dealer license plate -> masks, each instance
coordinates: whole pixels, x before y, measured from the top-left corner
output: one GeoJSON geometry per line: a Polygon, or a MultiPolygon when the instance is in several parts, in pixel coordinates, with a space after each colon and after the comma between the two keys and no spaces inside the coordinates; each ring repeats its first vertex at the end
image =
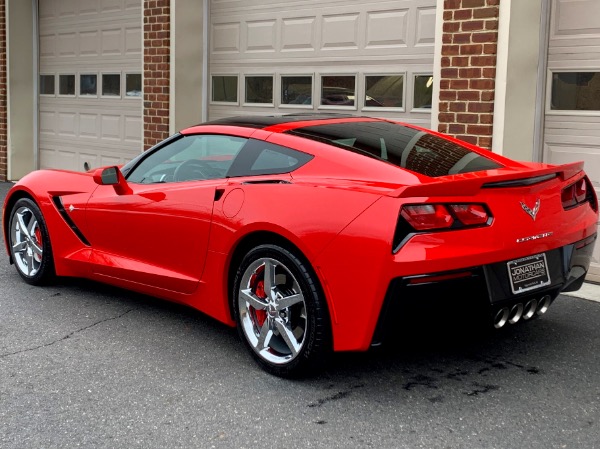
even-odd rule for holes
{"type": "Polygon", "coordinates": [[[549,285],[551,282],[546,259],[546,255],[544,253],[536,255],[525,257],[508,262],[507,265],[511,286],[513,294],[517,294],[525,292],[549,285]]]}

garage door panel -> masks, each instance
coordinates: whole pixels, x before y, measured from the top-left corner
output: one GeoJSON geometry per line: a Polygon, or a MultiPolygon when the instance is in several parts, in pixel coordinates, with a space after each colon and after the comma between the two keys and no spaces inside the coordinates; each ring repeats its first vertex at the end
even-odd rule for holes
{"type": "Polygon", "coordinates": [[[141,55],[142,51],[142,37],[141,28],[138,26],[131,26],[124,29],[125,41],[124,50],[125,48],[125,54],[129,56],[141,55]]]}
{"type": "Polygon", "coordinates": [[[234,22],[232,23],[217,23],[212,25],[211,30],[212,30],[211,49],[213,55],[228,53],[238,53],[240,50],[240,34],[241,22],[234,22]]]}
{"type": "Polygon", "coordinates": [[[124,141],[129,142],[135,145],[141,145],[142,141],[141,131],[142,127],[142,117],[138,114],[136,115],[124,115],[123,119],[124,121],[124,141]]]}
{"type": "Polygon", "coordinates": [[[84,56],[97,57],[99,53],[99,38],[98,40],[99,33],[96,29],[92,31],[83,31],[79,33],[79,56],[84,56]]]}
{"type": "Polygon", "coordinates": [[[57,127],[56,124],[56,112],[52,111],[40,111],[39,118],[39,127],[40,135],[51,136],[55,136],[57,127]]]}
{"type": "Polygon", "coordinates": [[[410,10],[406,9],[401,10],[367,12],[366,21],[367,36],[366,37],[366,49],[397,47],[407,45],[408,21],[410,10]]]}
{"type": "Polygon", "coordinates": [[[64,137],[75,137],[78,133],[77,125],[78,123],[77,118],[77,114],[74,112],[60,112],[58,115],[58,135],[64,137]]]}
{"type": "Polygon", "coordinates": [[[99,4],[97,0],[79,0],[79,14],[80,16],[84,16],[88,14],[93,14],[98,13],[99,9],[99,4]]]}
{"type": "Polygon", "coordinates": [[[58,57],[72,57],[76,56],[77,52],[77,37],[76,33],[60,33],[57,37],[57,47],[59,50],[58,57]]]}
{"type": "Polygon", "coordinates": [[[281,19],[281,43],[280,48],[281,52],[300,51],[308,51],[313,52],[316,46],[315,43],[316,17],[287,18],[281,19]]]}
{"type": "Polygon", "coordinates": [[[245,39],[247,52],[275,52],[277,39],[277,22],[274,20],[259,20],[246,22],[246,39],[245,39]]]}
{"type": "Polygon", "coordinates": [[[82,138],[98,138],[99,118],[98,114],[92,113],[79,113],[79,136],[82,138]]]}
{"type": "Polygon", "coordinates": [[[104,140],[114,141],[115,140],[120,140],[121,134],[121,117],[118,115],[107,114],[103,114],[100,121],[101,123],[101,138],[104,140]]]}
{"type": "Polygon", "coordinates": [[[566,37],[573,36],[579,36],[583,33],[588,34],[600,34],[600,27],[598,21],[598,17],[600,17],[600,3],[596,0],[553,0],[555,14],[553,15],[552,28],[553,35],[566,37]]]}
{"type": "Polygon", "coordinates": [[[435,33],[436,9],[432,7],[420,7],[416,9],[417,16],[416,19],[416,25],[415,46],[425,46],[429,47],[435,45],[435,33]]]}
{"type": "Polygon", "coordinates": [[[121,0],[102,0],[100,1],[101,5],[101,11],[104,12],[111,12],[120,11],[123,7],[123,1],[121,0]]]}
{"type": "MultiPolygon", "coordinates": [[[[550,142],[546,143],[546,157],[548,162],[558,164],[569,163],[579,161],[584,161],[584,166],[587,173],[592,179],[600,179],[600,155],[596,150],[595,146],[575,145],[571,142],[550,142]]],[[[596,191],[600,194],[600,183],[593,182],[596,191]]]]}
{"type": "Polygon", "coordinates": [[[101,55],[118,55],[124,53],[123,48],[123,30],[119,28],[112,29],[105,29],[101,31],[101,55]]]}
{"type": "Polygon", "coordinates": [[[333,14],[325,15],[320,18],[321,22],[321,33],[320,50],[358,50],[359,46],[359,13],[347,13],[345,14],[333,14]]]}
{"type": "Polygon", "coordinates": [[[49,35],[40,35],[39,40],[39,53],[41,59],[48,58],[52,58],[55,56],[56,40],[56,36],[53,34],[49,35]]]}

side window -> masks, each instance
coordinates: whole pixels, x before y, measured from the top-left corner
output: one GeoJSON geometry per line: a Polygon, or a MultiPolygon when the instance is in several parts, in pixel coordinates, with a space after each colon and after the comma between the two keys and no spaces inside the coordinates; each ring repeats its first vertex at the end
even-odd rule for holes
{"type": "Polygon", "coordinates": [[[228,174],[229,177],[288,173],[300,167],[305,164],[313,158],[313,156],[302,152],[285,147],[260,140],[250,139],[239,156],[234,162],[231,167],[228,174]]]}
{"type": "Polygon", "coordinates": [[[170,141],[147,156],[127,174],[128,182],[144,184],[214,179],[225,177],[239,151],[247,141],[247,139],[233,136],[221,135],[187,135],[170,141]]]}

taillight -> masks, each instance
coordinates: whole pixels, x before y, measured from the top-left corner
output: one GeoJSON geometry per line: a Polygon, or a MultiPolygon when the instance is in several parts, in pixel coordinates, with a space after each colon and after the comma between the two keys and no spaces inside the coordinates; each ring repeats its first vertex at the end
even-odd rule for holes
{"type": "Polygon", "coordinates": [[[597,212],[598,205],[594,190],[593,189],[590,182],[586,176],[577,181],[562,190],[561,195],[562,204],[564,209],[569,209],[589,201],[592,208],[597,212]]]}
{"type": "Polygon", "coordinates": [[[562,190],[561,198],[563,207],[564,209],[568,209],[576,205],[577,203],[575,199],[575,189],[574,185],[572,185],[562,190]]]}
{"type": "Polygon", "coordinates": [[[488,222],[489,216],[486,210],[482,205],[474,204],[468,204],[464,205],[451,205],[449,206],[454,213],[457,217],[463,224],[468,226],[477,225],[482,225],[488,222]]]}
{"type": "Polygon", "coordinates": [[[486,225],[490,223],[491,216],[484,205],[480,204],[419,204],[415,205],[404,205],[401,211],[401,215],[416,231],[451,229],[486,225]]]}
{"type": "Polygon", "coordinates": [[[440,204],[435,205],[427,204],[420,205],[414,205],[404,206],[401,212],[402,217],[408,221],[416,230],[424,230],[448,228],[452,226],[454,220],[446,208],[446,207],[440,204]]]}
{"type": "Polygon", "coordinates": [[[585,179],[582,179],[582,180],[576,183],[575,186],[574,192],[575,200],[579,203],[585,201],[587,194],[585,179]]]}
{"type": "Polygon", "coordinates": [[[453,230],[475,227],[487,226],[492,223],[492,215],[484,204],[466,203],[433,203],[417,204],[404,205],[401,210],[394,234],[392,251],[396,253],[415,232],[423,232],[453,230]]]}

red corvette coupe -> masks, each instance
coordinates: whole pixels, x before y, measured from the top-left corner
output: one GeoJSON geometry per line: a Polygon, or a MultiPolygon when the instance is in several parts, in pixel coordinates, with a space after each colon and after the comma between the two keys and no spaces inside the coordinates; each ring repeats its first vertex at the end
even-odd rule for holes
{"type": "Polygon", "coordinates": [[[422,304],[439,297],[459,308],[473,299],[484,312],[480,318],[499,328],[543,314],[560,292],[579,289],[588,270],[597,235],[598,200],[581,163],[557,165],[517,161],[416,126],[366,116],[302,115],[229,118],[184,129],[121,167],[102,167],[85,173],[55,170],[37,170],[22,178],[7,194],[3,211],[4,235],[10,260],[26,283],[41,284],[57,276],[88,278],[188,305],[238,329],[242,340],[263,369],[282,377],[313,371],[330,351],[362,351],[379,344],[407,300],[422,304]]]}

